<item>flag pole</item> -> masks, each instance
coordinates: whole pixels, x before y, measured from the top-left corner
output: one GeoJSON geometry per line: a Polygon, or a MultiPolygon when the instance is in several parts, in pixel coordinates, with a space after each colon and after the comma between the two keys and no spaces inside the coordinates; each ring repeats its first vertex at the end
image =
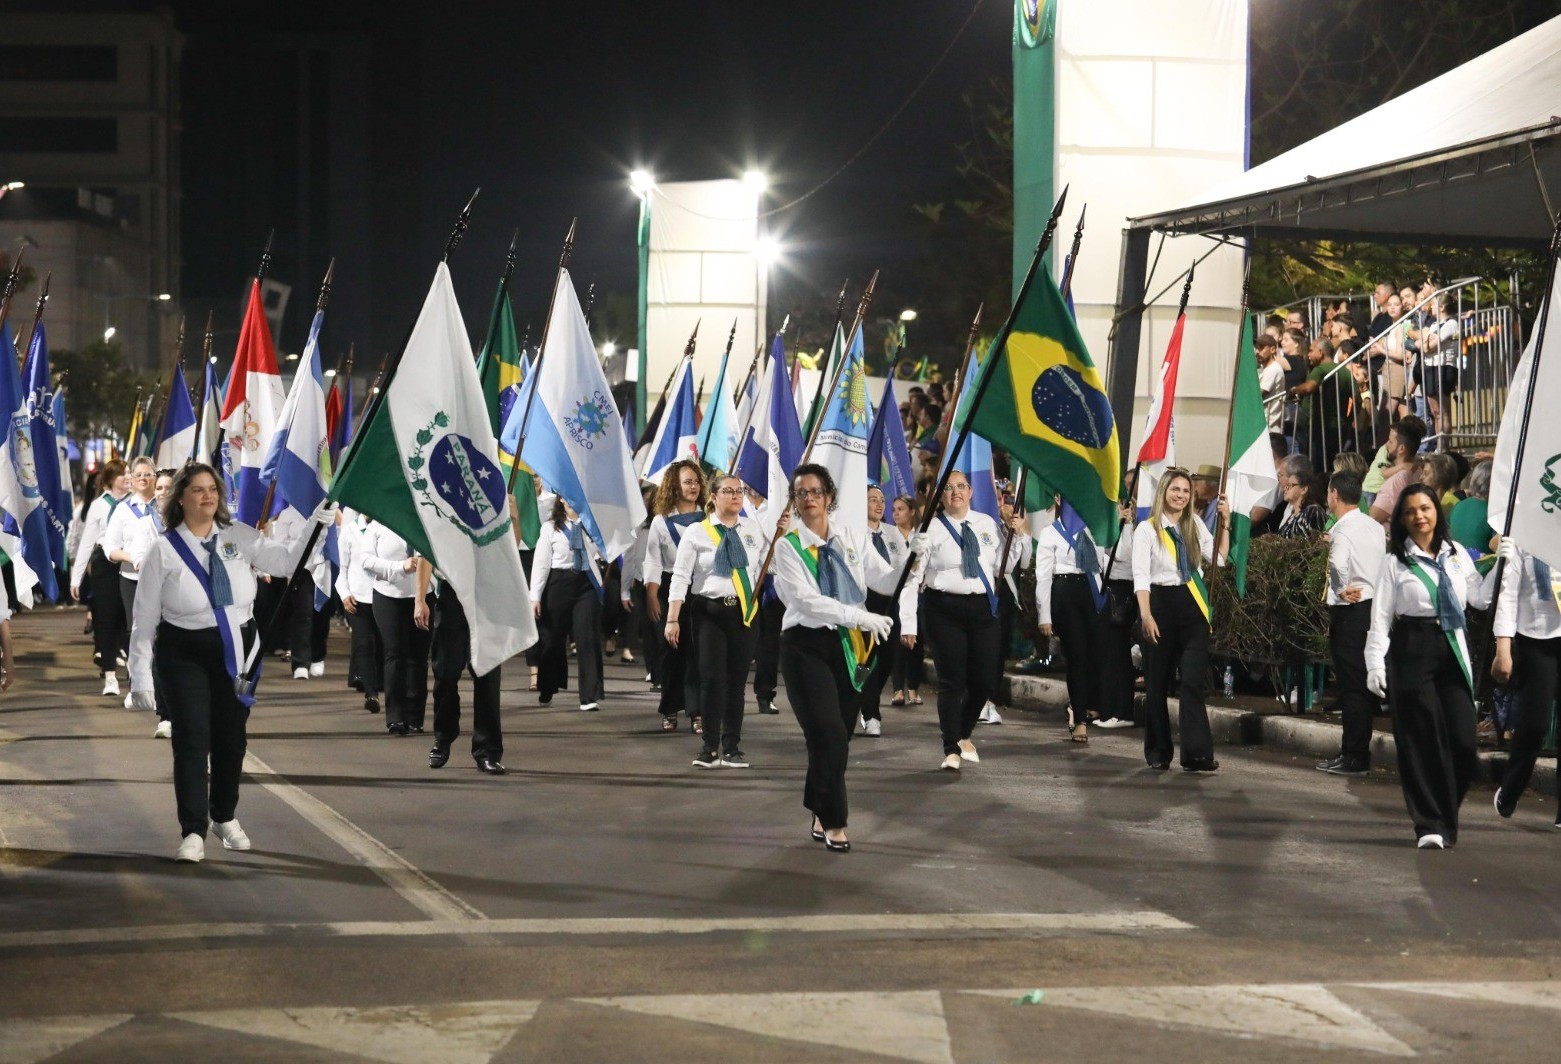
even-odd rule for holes
{"type": "MultiPolygon", "coordinates": [[[[1236,343],[1237,351],[1232,379],[1230,404],[1223,455],[1219,495],[1224,496],[1227,492],[1231,461],[1230,452],[1233,442],[1236,391],[1238,387],[1241,369],[1240,362],[1245,353],[1242,349],[1242,339],[1246,327],[1250,296],[1251,272],[1251,260],[1249,254],[1245,265],[1236,343]]],[[[1225,530],[1226,517],[1222,514],[1217,514],[1216,523],[1213,533],[1213,552],[1217,563],[1220,542],[1225,530]]]]}
{"type": "MultiPolygon", "coordinates": [[[[1023,516],[1027,515],[1024,505],[1026,482],[1029,472],[1026,467],[1020,465],[1020,470],[1015,487],[1015,496],[1012,512],[1014,516],[1023,516]]],[[[1000,574],[1005,572],[1013,541],[1017,537],[1011,528],[1004,525],[1005,538],[1004,549],[997,572],[1000,574]]]]}
{"type": "MultiPolygon", "coordinates": [[[[672,383],[685,362],[692,359],[695,349],[695,342],[702,319],[696,319],[696,323],[683,352],[670,371],[659,398],[647,415],[644,429],[639,439],[635,441],[634,452],[636,453],[651,442],[655,434],[652,428],[653,423],[659,426],[659,418],[664,416],[664,405],[672,383]]],[[[644,471],[640,470],[641,479],[644,479],[644,471]]]]}
{"type": "MultiPolygon", "coordinates": [[[[535,378],[539,376],[542,367],[555,304],[562,281],[570,261],[576,238],[577,218],[572,220],[563,245],[538,349],[531,376],[535,378]]],[[[506,491],[513,495],[516,475],[523,461],[522,455],[536,392],[540,382],[532,378],[515,448],[506,491]]]]}
{"type": "Polygon", "coordinates": [[[171,397],[173,390],[173,383],[177,370],[182,364],[182,354],[186,329],[186,318],[181,314],[172,361],[169,371],[170,388],[168,395],[164,397],[164,406],[157,425],[154,430],[151,455],[155,463],[158,449],[163,441],[165,425],[168,408],[171,404],[171,397]]]}
{"type": "MultiPolygon", "coordinates": [[[[725,371],[728,366],[737,328],[737,319],[734,318],[722,360],[717,389],[712,395],[712,401],[718,404],[720,399],[719,392],[725,383],[725,371]]],[[[709,434],[714,420],[707,416],[702,427],[704,439],[697,444],[698,451],[701,461],[706,447],[709,443],[709,434]]]]}
{"type": "MultiPolygon", "coordinates": [[[[978,407],[990,383],[997,357],[1011,332],[1018,312],[1033,282],[1042,260],[1052,242],[1068,193],[1066,185],[1053,208],[1021,285],[1006,320],[994,339],[991,349],[994,355],[980,371],[976,391],[971,402],[971,416],[978,407]]],[[[941,505],[941,496],[953,469],[953,461],[946,462],[935,486],[918,531],[926,534],[941,505]]],[[[898,598],[915,564],[916,555],[913,550],[908,556],[905,566],[902,570],[892,597],[898,598]]],[[[950,453],[957,455],[969,437],[972,417],[966,416],[950,453]]]]}
{"type": "Polygon", "coordinates": [[[1087,213],[1087,202],[1082,209],[1073,236],[1067,266],[1060,287],[1060,291],[1065,301],[1071,293],[1071,286],[1079,255],[1085,226],[1085,217],[1087,213]]]}
{"type": "MultiPolygon", "coordinates": [[[[1190,296],[1190,291],[1196,266],[1195,259],[1187,274],[1180,300],[1177,317],[1179,322],[1185,314],[1190,296]]],[[[1103,579],[1109,579],[1109,574],[1114,564],[1121,541],[1126,522],[1126,517],[1120,517],[1117,538],[1113,543],[1103,575],[1103,579]]],[[[1142,462],[1141,456],[1136,459],[1133,470],[1134,490],[1134,497],[1124,501],[1136,510],[1136,501],[1138,490],[1138,479],[1141,474],[1142,462]]],[[[1227,452],[1230,447],[1227,442],[1227,452]]],[[[1141,441],[1140,452],[1143,445],[1141,441]]]]}
{"type": "Polygon", "coordinates": [[[11,269],[5,278],[3,293],[0,297],[0,327],[2,327],[8,318],[12,299],[20,285],[22,260],[26,249],[25,244],[13,259],[11,269]]]}
{"type": "MultiPolygon", "coordinates": [[[[734,473],[757,407],[758,403],[757,397],[754,403],[750,404],[745,421],[737,438],[738,442],[731,459],[730,467],[726,470],[726,474],[730,475],[734,473]]],[[[789,323],[789,313],[783,320],[782,327],[775,333],[776,338],[783,336],[789,323]]],[[[761,344],[760,352],[755,355],[754,365],[750,367],[749,382],[753,378],[763,346],[761,344]]],[[[748,385],[747,380],[738,394],[746,392],[748,385]]]]}
{"type": "Polygon", "coordinates": [[[25,369],[26,360],[33,340],[36,336],[49,297],[52,274],[52,270],[46,274],[44,283],[35,307],[34,317],[26,345],[18,349],[19,364],[25,369]]]}
{"type": "MultiPolygon", "coordinates": [[[[320,287],[316,305],[316,314],[322,314],[327,308],[332,290],[335,258],[332,256],[320,287]]],[[[269,483],[259,512],[261,527],[269,522],[271,509],[274,501],[276,489],[276,478],[269,483]]],[[[294,387],[298,372],[303,372],[306,368],[300,358],[299,367],[295,372],[294,387]]],[[[290,432],[291,422],[286,426],[277,426],[290,432]]],[[[296,405],[293,409],[293,416],[296,416],[296,405]]]]}
{"type": "MultiPolygon", "coordinates": [[[[820,377],[814,396],[809,405],[808,424],[816,422],[818,417],[818,407],[824,393],[825,378],[829,371],[829,360],[826,348],[825,362],[820,371],[820,377]]],[[[849,284],[849,277],[843,283],[837,298],[836,312],[833,326],[831,330],[829,342],[832,346],[842,324],[847,288],[849,284]]],[[[842,360],[846,349],[842,348],[842,360]]]]}

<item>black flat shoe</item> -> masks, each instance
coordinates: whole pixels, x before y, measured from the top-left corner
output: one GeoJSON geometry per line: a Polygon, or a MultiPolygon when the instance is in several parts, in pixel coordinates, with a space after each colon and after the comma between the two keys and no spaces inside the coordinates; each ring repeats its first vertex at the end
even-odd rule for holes
{"type": "Polygon", "coordinates": [[[823,840],[827,850],[838,853],[846,853],[851,851],[851,845],[849,841],[839,842],[830,839],[826,836],[823,840]]]}
{"type": "Polygon", "coordinates": [[[381,712],[381,707],[379,699],[373,696],[365,696],[363,707],[365,711],[371,714],[377,714],[381,712]]]}
{"type": "Polygon", "coordinates": [[[448,762],[450,755],[449,747],[437,745],[430,750],[428,757],[429,769],[438,769],[444,767],[448,762]]]}
{"type": "Polygon", "coordinates": [[[1147,766],[1151,771],[1162,772],[1169,771],[1170,766],[1168,761],[1161,761],[1157,762],[1149,762],[1147,766]]]}
{"type": "Polygon", "coordinates": [[[387,725],[387,732],[392,735],[397,736],[405,736],[411,733],[408,725],[404,723],[391,723],[387,725]]]}
{"type": "Polygon", "coordinates": [[[485,758],[476,758],[476,766],[479,771],[486,774],[499,775],[503,775],[507,773],[506,768],[496,759],[483,757],[485,758]]]}

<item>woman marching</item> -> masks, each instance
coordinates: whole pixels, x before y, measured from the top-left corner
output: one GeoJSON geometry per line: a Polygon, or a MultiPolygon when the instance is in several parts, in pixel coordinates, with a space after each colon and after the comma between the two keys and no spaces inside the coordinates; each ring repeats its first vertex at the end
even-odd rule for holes
{"type": "MultiPolygon", "coordinates": [[[[924,674],[925,644],[919,641],[914,648],[905,646],[902,640],[897,639],[898,644],[893,655],[893,681],[895,692],[890,704],[894,706],[921,705],[923,701],[919,693],[924,674]]],[[[907,546],[915,531],[921,513],[915,496],[899,496],[894,501],[892,511],[893,524],[901,539],[907,546]]]]}
{"type": "Polygon", "coordinates": [[[555,502],[550,519],[543,523],[536,547],[530,584],[534,614],[541,623],[542,649],[539,662],[539,702],[548,704],[556,692],[568,685],[568,646],[571,634],[574,640],[579,678],[577,687],[581,711],[598,711],[603,693],[603,645],[601,633],[601,613],[604,594],[602,561],[593,541],[570,506],[560,498],[555,502]]]}
{"type": "Polygon", "coordinates": [[[369,605],[384,657],[380,677],[384,693],[384,711],[387,734],[400,737],[424,731],[428,691],[429,632],[414,623],[417,559],[405,539],[378,521],[371,521],[358,532],[352,554],[359,568],[373,577],[369,605]]]}
{"type": "Polygon", "coordinates": [[[1396,503],[1389,527],[1389,552],[1378,577],[1365,651],[1368,689],[1380,698],[1386,696],[1391,710],[1399,776],[1420,849],[1440,849],[1457,842],[1459,808],[1469,786],[1477,761],[1473,682],[1466,636],[1465,608],[1488,603],[1484,580],[1464,550],[1452,543],[1438,498],[1430,488],[1418,483],[1406,487],[1396,503]]]}
{"type": "MultiPolygon", "coordinates": [[[[1561,582],[1547,562],[1518,548],[1512,538],[1503,538],[1498,549],[1504,563],[1499,595],[1494,608],[1495,658],[1491,673],[1498,684],[1510,684],[1516,694],[1518,714],[1506,771],[1494,797],[1495,811],[1503,818],[1511,817],[1532,776],[1538,754],[1550,725],[1561,673],[1561,582]]],[[[1554,825],[1561,829],[1561,806],[1554,825]]]]}
{"type": "Polygon", "coordinates": [[[850,739],[858,713],[859,689],[865,678],[869,646],[862,634],[881,640],[893,630],[893,619],[864,609],[868,583],[893,582],[897,571],[857,534],[844,527],[831,527],[829,516],[836,503],[836,487],[826,467],[810,463],[799,466],[791,479],[790,503],[800,517],[800,527],[782,537],[774,550],[777,592],[786,609],[782,622],[780,667],[790,703],[807,740],[808,762],[803,804],[813,815],[809,834],[832,852],[848,852],[846,772],[850,739]]]}
{"type": "MultiPolygon", "coordinates": [[[[649,528],[642,573],[646,614],[653,635],[647,641],[647,650],[657,658],[652,668],[660,683],[659,713],[663,732],[676,732],[678,712],[687,710],[691,728],[697,735],[703,729],[696,685],[686,682],[691,675],[688,664],[696,649],[691,638],[683,638],[677,647],[665,642],[663,619],[668,607],[672,571],[683,536],[691,526],[704,519],[707,499],[705,480],[697,460],[685,459],[672,463],[665,472],[655,498],[654,516],[649,528]]],[[[686,637],[692,637],[692,629],[681,632],[686,637]]]]}
{"type": "Polygon", "coordinates": [[[119,592],[119,567],[108,560],[101,549],[101,541],[113,511],[129,492],[125,463],[117,458],[105,463],[99,478],[100,495],[89,506],[82,524],[82,532],[71,573],[71,596],[80,601],[82,580],[88,579],[95,663],[103,681],[102,696],[118,696],[120,691],[116,670],[117,660],[125,650],[125,639],[129,624],[119,592]]]}
{"type": "MultiPolygon", "coordinates": [[[[1010,550],[1006,572],[998,573],[1003,540],[992,517],[970,508],[971,486],[965,473],[955,470],[949,475],[943,492],[942,511],[928,533],[916,533],[909,547],[918,560],[899,602],[903,646],[914,649],[918,632],[918,589],[920,593],[920,621],[936,633],[931,649],[938,680],[938,714],[944,752],[941,769],[958,771],[965,762],[976,764],[981,760],[970,737],[984,704],[991,698],[1002,668],[996,583],[1019,566],[1023,552],[1010,550]]],[[[1015,515],[1010,526],[1017,535],[1028,536],[1026,519],[1015,515]]]]}
{"type": "Polygon", "coordinates": [[[1055,630],[1061,641],[1067,664],[1066,676],[1070,737],[1076,743],[1088,743],[1087,723],[1092,712],[1104,718],[1106,712],[1102,696],[1106,670],[1101,667],[1106,644],[1105,623],[1106,592],[1102,581],[1100,553],[1083,519],[1066,500],[1057,495],[1055,502],[1057,517],[1037,538],[1035,591],[1041,639],[1048,641],[1055,630]]]}
{"type": "MultiPolygon", "coordinates": [[[[245,727],[251,699],[239,696],[237,686],[246,652],[255,639],[252,613],[257,583],[255,569],[283,579],[290,577],[296,560],[291,551],[230,518],[215,471],[206,464],[188,463],[175,476],[163,516],[167,531],[157,537],[141,568],[130,647],[131,700],[136,709],[155,709],[154,676],[173,720],[174,785],[181,838],[175,860],[196,863],[204,858],[204,838],[210,826],[228,850],[248,850],[252,844],[234,816],[246,743],[245,727]]],[[[328,524],[335,513],[326,505],[310,519],[328,524]]]]}
{"type": "Polygon", "coordinates": [[[759,605],[755,583],[768,543],[757,521],[742,516],[743,490],[741,479],[731,474],[716,476],[712,482],[714,505],[711,517],[685,530],[676,555],[669,593],[664,635],[668,645],[676,649],[684,638],[680,621],[685,610],[697,618],[693,628],[697,642],[699,701],[703,718],[703,748],[692,764],[700,768],[745,768],[750,765],[740,747],[745,681],[753,658],[758,631],[754,623],[759,605]]]}
{"type": "MultiPolygon", "coordinates": [[[[891,616],[896,614],[892,597],[892,587],[908,559],[908,541],[895,524],[885,524],[885,494],[876,484],[867,488],[867,511],[868,545],[892,570],[888,588],[881,590],[870,586],[867,590],[866,608],[875,614],[891,616]]],[[[881,736],[882,718],[880,703],[883,687],[898,670],[899,642],[898,620],[895,629],[879,648],[871,673],[863,686],[859,703],[863,735],[874,737],[881,736]]]]}
{"type": "Polygon", "coordinates": [[[1210,631],[1209,599],[1201,577],[1204,559],[1225,557],[1229,540],[1229,502],[1223,494],[1217,500],[1221,533],[1217,556],[1212,535],[1193,509],[1191,476],[1183,469],[1168,469],[1158,485],[1149,518],[1136,527],[1133,534],[1133,585],[1137,597],[1146,651],[1145,759],[1151,770],[1167,771],[1174,751],[1168,715],[1168,695],[1174,674],[1180,673],[1180,708],[1181,766],[1186,772],[1211,773],[1218,769],[1205,703],[1210,631]]]}

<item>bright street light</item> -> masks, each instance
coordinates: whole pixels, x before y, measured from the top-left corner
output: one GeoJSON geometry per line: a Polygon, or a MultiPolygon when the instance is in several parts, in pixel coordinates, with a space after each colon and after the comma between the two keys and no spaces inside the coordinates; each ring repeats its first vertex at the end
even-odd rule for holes
{"type": "Polygon", "coordinates": [[[759,263],[766,268],[773,265],[780,259],[783,249],[779,241],[770,237],[763,237],[758,240],[755,246],[755,254],[759,263]]]}
{"type": "Polygon", "coordinates": [[[900,313],[899,318],[902,322],[910,322],[917,319],[917,312],[913,309],[907,308],[900,313]]]}
{"type": "Polygon", "coordinates": [[[761,171],[755,170],[747,170],[742,176],[743,183],[751,190],[757,194],[762,194],[767,190],[769,183],[767,175],[761,171]]]}
{"type": "Polygon", "coordinates": [[[630,189],[639,197],[644,198],[655,188],[655,181],[653,176],[649,171],[642,169],[634,169],[629,176],[630,189]]]}
{"type": "Polygon", "coordinates": [[[161,302],[167,302],[173,299],[171,293],[164,292],[155,296],[155,300],[161,302]]]}
{"type": "Polygon", "coordinates": [[[103,341],[106,343],[112,339],[116,333],[116,328],[112,326],[108,326],[103,333],[103,341]]]}
{"type": "Polygon", "coordinates": [[[615,344],[609,341],[602,345],[602,353],[604,357],[610,357],[614,355],[617,349],[615,344]]]}
{"type": "Polygon", "coordinates": [[[21,190],[25,188],[25,182],[21,181],[13,181],[5,184],[0,190],[5,192],[21,190]]]}

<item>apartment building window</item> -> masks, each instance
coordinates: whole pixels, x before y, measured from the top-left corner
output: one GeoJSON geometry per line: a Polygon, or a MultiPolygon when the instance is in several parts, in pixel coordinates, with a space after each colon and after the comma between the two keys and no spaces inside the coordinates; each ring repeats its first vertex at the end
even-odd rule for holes
{"type": "Polygon", "coordinates": [[[56,153],[83,154],[112,154],[118,151],[118,124],[115,118],[105,117],[0,116],[0,149],[9,155],[56,153]]]}
{"type": "Polygon", "coordinates": [[[118,78],[118,48],[113,45],[30,45],[0,45],[0,81],[37,82],[116,82],[118,78]]]}

